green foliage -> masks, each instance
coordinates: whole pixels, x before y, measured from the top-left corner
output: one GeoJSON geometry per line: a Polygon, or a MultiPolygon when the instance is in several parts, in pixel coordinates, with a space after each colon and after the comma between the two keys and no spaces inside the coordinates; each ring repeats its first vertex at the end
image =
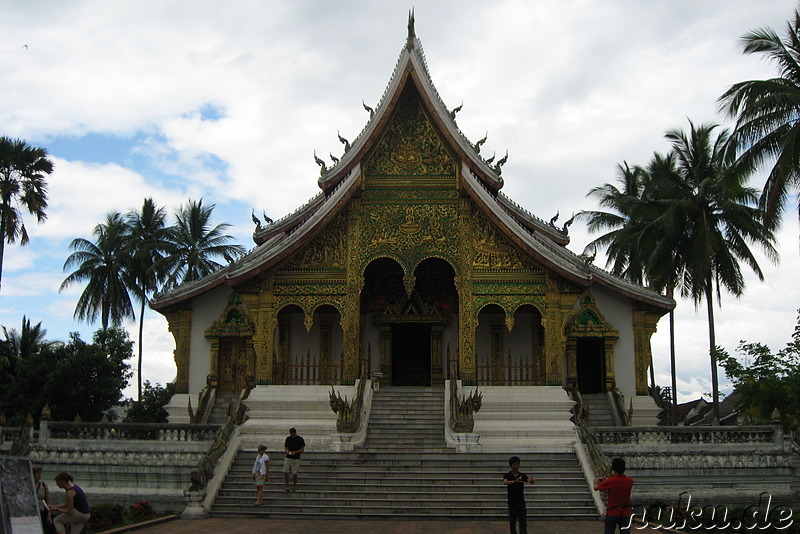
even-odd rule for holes
{"type": "Polygon", "coordinates": [[[152,519],[153,515],[153,510],[149,501],[144,500],[132,505],[129,510],[130,519],[132,523],[138,523],[152,519]]]}
{"type": "Polygon", "coordinates": [[[46,219],[47,197],[47,189],[46,176],[52,174],[54,167],[45,149],[28,145],[24,140],[1,136],[0,141],[0,278],[2,274],[2,267],[5,247],[5,243],[25,245],[29,242],[29,236],[23,220],[23,212],[30,214],[40,223],[46,219]]]}
{"type": "Polygon", "coordinates": [[[122,505],[117,503],[101,503],[90,507],[90,519],[87,525],[88,529],[93,532],[100,532],[108,530],[114,527],[124,524],[124,509],[122,505]]]}
{"type": "Polygon", "coordinates": [[[141,400],[132,402],[131,406],[126,415],[125,422],[151,423],[167,423],[168,413],[164,408],[175,392],[175,386],[171,383],[163,387],[158,384],[152,385],[149,381],[145,381],[141,400]]]}
{"type": "Polygon", "coordinates": [[[740,342],[737,351],[743,358],[735,357],[718,348],[719,360],[727,375],[733,382],[735,390],[740,396],[739,408],[744,416],[749,418],[755,423],[770,423],[773,411],[777,408],[789,428],[797,430],[800,423],[800,312],[798,309],[798,321],[791,339],[784,348],[775,353],[768,347],[761,343],[740,342]]]}
{"type": "MultiPolygon", "coordinates": [[[[0,388],[0,413],[5,414],[10,425],[20,425],[28,413],[37,419],[46,403],[50,406],[53,420],[72,420],[78,414],[83,420],[98,421],[106,411],[119,402],[121,394],[130,376],[129,365],[124,361],[132,357],[132,343],[123,329],[111,329],[96,331],[91,344],[84,341],[74,332],[66,343],[42,342],[30,348],[23,357],[10,356],[11,365],[0,373],[5,387],[0,388]]],[[[7,338],[2,347],[8,352],[9,343],[7,338]]]]}

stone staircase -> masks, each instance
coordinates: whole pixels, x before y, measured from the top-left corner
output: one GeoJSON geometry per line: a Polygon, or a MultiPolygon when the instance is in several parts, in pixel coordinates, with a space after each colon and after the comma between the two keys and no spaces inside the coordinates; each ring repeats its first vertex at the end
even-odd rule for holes
{"type": "Polygon", "coordinates": [[[597,393],[593,394],[582,394],[581,398],[584,406],[588,414],[588,424],[593,427],[611,427],[616,426],[612,411],[612,407],[606,393],[597,393]]]}
{"type": "MultiPolygon", "coordinates": [[[[440,519],[503,520],[507,518],[506,491],[501,478],[508,469],[509,454],[458,454],[446,447],[444,435],[443,393],[441,389],[414,387],[387,387],[375,393],[365,445],[350,453],[324,452],[306,452],[302,458],[297,491],[283,495],[283,451],[268,451],[272,463],[269,481],[265,489],[265,506],[254,507],[255,490],[250,473],[256,451],[240,451],[212,506],[211,515],[217,517],[348,519],[397,519],[436,520],[440,519]]],[[[598,514],[575,453],[522,453],[522,471],[536,477],[536,485],[526,487],[529,519],[596,519],[598,514]]]]}
{"type": "Polygon", "coordinates": [[[229,406],[236,403],[239,397],[239,393],[217,393],[215,402],[209,417],[208,424],[217,424],[222,425],[226,423],[229,406]]]}

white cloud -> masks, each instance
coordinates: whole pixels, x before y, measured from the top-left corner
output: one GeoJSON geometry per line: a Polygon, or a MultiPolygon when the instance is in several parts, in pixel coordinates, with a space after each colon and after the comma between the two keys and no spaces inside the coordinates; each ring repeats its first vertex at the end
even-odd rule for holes
{"type": "MultiPolygon", "coordinates": [[[[56,172],[50,180],[48,222],[30,226],[31,247],[7,247],[0,318],[16,324],[22,314],[50,308],[51,333],[77,329],[70,321],[78,287],[47,302],[31,298],[56,286],[71,238],[87,237],[108,212],[138,208],[146,195],[171,208],[193,197],[217,204],[216,219],[234,224],[231,233],[248,240],[253,228],[249,210],[265,210],[274,220],[291,212],[317,193],[318,169],[311,155],[341,154],[337,131],[352,141],[368,119],[361,100],[374,107],[382,95],[406,36],[407,6],[388,3],[299,1],[293,2],[197,1],[189,8],[179,1],[108,2],[97,0],[66,2],[5,2],[0,20],[0,120],[5,134],[39,141],[110,134],[130,139],[129,153],[97,164],[77,153],[55,154],[56,172]],[[209,118],[202,114],[212,108],[218,113],[209,118]]],[[[423,41],[433,80],[448,107],[465,104],[457,123],[473,142],[489,133],[484,153],[511,154],[503,172],[509,197],[542,218],[595,207],[584,195],[591,187],[614,180],[617,162],[645,163],[654,150],[665,150],[664,130],[686,126],[686,116],[698,122],[720,121],[715,100],[727,86],[739,80],[772,76],[775,67],[740,53],[738,38],[749,29],[766,25],[781,30],[796,6],[795,1],[681,0],[666,2],[568,0],[555,3],[506,0],[489,4],[472,0],[453,6],[430,0],[415,3],[417,36],[423,41]]],[[[796,224],[787,216],[780,267],[765,266],[766,285],[751,281],[740,301],[726,295],[717,316],[718,341],[731,351],[740,338],[786,343],[800,298],[794,275],[799,271],[796,224]]],[[[702,392],[708,372],[704,310],[695,313],[692,304],[681,300],[677,311],[682,395],[702,392]]],[[[148,323],[148,336],[156,340],[156,361],[171,361],[171,338],[163,323],[148,323]]],[[[653,343],[659,373],[669,375],[664,365],[666,321],[662,321],[653,343]]],[[[590,237],[574,225],[571,249],[579,252],[590,237]]],[[[166,366],[151,369],[160,378],[175,372],[166,366]]]]}

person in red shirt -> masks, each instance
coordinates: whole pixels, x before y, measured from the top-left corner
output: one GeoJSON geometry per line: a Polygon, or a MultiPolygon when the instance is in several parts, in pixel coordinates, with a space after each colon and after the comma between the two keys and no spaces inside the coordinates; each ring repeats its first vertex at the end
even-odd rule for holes
{"type": "Polygon", "coordinates": [[[612,477],[604,479],[600,478],[594,478],[594,490],[603,491],[608,494],[604,534],[613,534],[618,526],[622,534],[629,534],[631,521],[631,509],[630,496],[634,480],[624,474],[626,467],[625,461],[621,458],[614,458],[611,465],[612,469],[612,477]]]}

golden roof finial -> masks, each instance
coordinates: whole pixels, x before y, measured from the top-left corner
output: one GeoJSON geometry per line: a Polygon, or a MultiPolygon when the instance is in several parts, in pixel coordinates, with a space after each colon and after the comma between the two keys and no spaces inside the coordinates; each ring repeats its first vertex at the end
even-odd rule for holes
{"type": "Polygon", "coordinates": [[[414,10],[413,6],[409,13],[408,24],[408,33],[406,45],[407,48],[410,49],[414,48],[414,42],[416,39],[414,23],[415,24],[414,10]]]}

